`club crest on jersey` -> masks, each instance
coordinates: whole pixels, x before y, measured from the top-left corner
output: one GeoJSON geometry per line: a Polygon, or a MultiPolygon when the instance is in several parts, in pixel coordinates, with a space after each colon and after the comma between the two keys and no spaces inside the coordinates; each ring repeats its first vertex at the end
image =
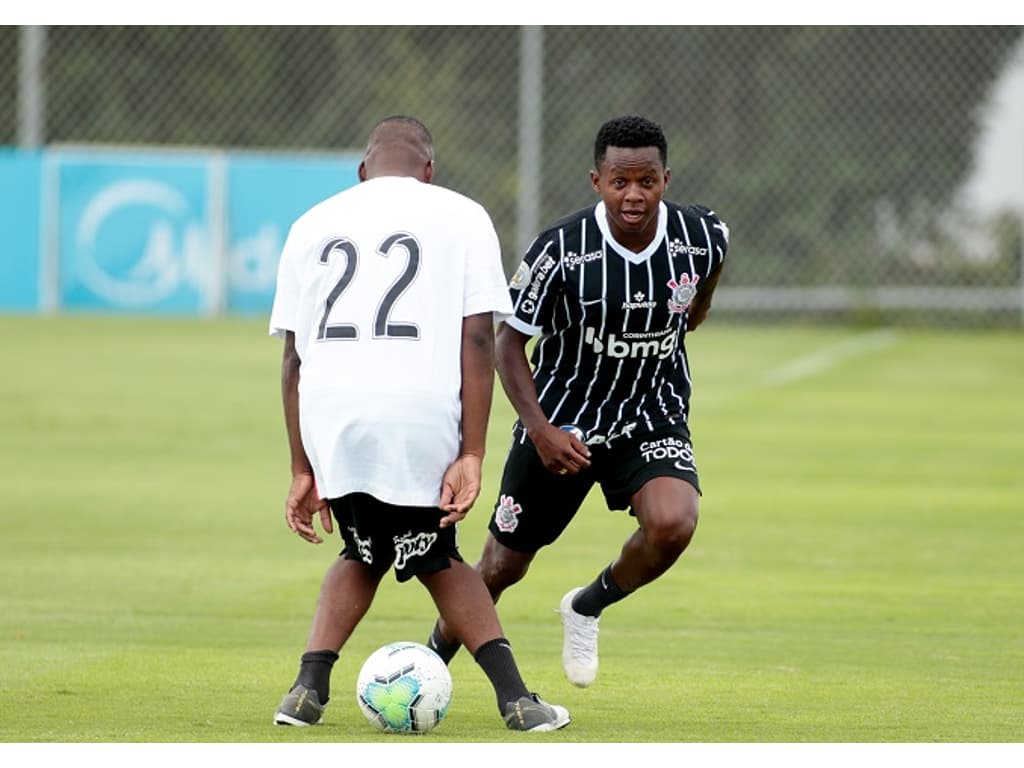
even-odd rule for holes
{"type": "Polygon", "coordinates": [[[511,496],[501,495],[495,513],[495,522],[499,530],[503,532],[512,532],[518,527],[518,517],[522,511],[521,507],[511,496]]]}
{"type": "Polygon", "coordinates": [[[531,269],[525,262],[521,262],[511,279],[509,284],[512,289],[518,290],[524,288],[529,282],[531,275],[531,269]]]}
{"type": "Polygon", "coordinates": [[[668,307],[671,312],[676,313],[686,312],[696,294],[699,275],[693,275],[692,281],[689,275],[684,273],[678,280],[672,279],[667,283],[668,287],[673,291],[668,301],[668,307]]]}

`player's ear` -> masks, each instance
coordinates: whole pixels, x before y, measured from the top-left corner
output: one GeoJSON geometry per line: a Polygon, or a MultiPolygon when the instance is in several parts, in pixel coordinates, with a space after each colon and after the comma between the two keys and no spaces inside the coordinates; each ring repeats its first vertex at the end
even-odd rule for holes
{"type": "Polygon", "coordinates": [[[664,187],[667,189],[670,183],[671,173],[670,169],[666,168],[664,174],[664,187]]]}
{"type": "Polygon", "coordinates": [[[600,177],[597,171],[592,169],[590,172],[590,178],[593,189],[597,192],[600,193],[599,179],[600,177]]]}
{"type": "Polygon", "coordinates": [[[431,183],[435,168],[433,158],[427,162],[424,172],[423,182],[427,183],[431,183]]]}
{"type": "Polygon", "coordinates": [[[358,170],[358,177],[360,182],[363,182],[367,180],[367,174],[365,165],[365,161],[361,161],[358,170]]]}

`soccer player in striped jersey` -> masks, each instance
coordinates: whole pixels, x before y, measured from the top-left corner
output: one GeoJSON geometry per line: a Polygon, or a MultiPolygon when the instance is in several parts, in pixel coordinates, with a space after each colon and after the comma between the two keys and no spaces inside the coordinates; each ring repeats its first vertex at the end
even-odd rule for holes
{"type": "Polygon", "coordinates": [[[371,133],[359,173],[360,183],[318,204],[293,223],[282,253],[270,323],[270,334],[283,338],[282,393],[293,477],[284,511],[288,528],[310,544],[323,542],[312,521],[318,516],[325,532],[333,533],[335,517],[345,546],[325,575],[298,674],[272,718],[275,724],[301,727],[320,723],[330,694],[330,675],[341,649],[370,606],[383,577],[393,566],[397,581],[420,580],[447,621],[453,623],[494,688],[499,712],[509,730],[552,731],[571,722],[566,708],[539,700],[525,685],[484,583],[458,552],[456,528],[478,496],[494,378],[494,319],[511,311],[497,236],[488,213],[477,202],[430,182],[435,168],[430,134],[419,120],[397,115],[381,121],[371,133]]]}
{"type": "MultiPolygon", "coordinates": [[[[566,592],[559,607],[564,630],[563,667],[570,682],[585,688],[596,678],[598,621],[604,609],[664,574],[687,548],[697,525],[700,486],[688,425],[691,376],[683,339],[706,319],[728,247],[728,228],[711,209],[697,204],[682,205],[662,199],[670,181],[665,137],[660,127],[644,117],[626,116],[607,121],[597,133],[591,182],[601,201],[556,222],[535,239],[509,283],[515,312],[498,326],[496,359],[501,382],[518,416],[484,550],[477,566],[494,600],[525,575],[538,550],[557,541],[596,482],[611,509],[628,509],[638,523],[614,560],[590,584],[566,592]],[[527,342],[538,337],[528,361],[527,342]]],[[[428,642],[448,660],[459,647],[458,635],[440,618],[428,642]]]]}

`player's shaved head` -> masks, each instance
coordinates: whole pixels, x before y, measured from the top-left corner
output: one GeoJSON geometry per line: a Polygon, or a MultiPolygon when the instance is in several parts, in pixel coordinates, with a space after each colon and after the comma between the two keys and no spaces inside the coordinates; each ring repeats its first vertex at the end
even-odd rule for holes
{"type": "Polygon", "coordinates": [[[363,160],[358,171],[362,181],[379,176],[410,176],[429,183],[433,174],[433,147],[432,138],[427,128],[419,120],[407,116],[398,115],[384,118],[371,130],[363,160]]]}

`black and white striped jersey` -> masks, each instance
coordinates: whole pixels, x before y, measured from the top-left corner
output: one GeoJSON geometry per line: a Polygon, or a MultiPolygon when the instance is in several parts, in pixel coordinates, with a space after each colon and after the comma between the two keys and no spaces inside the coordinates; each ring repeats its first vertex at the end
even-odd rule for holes
{"type": "Polygon", "coordinates": [[[568,216],[540,234],[531,245],[509,284],[515,313],[504,321],[523,334],[539,337],[532,352],[533,375],[541,408],[554,425],[580,427],[591,445],[636,432],[642,433],[688,419],[691,380],[684,343],[688,309],[696,295],[723,263],[729,242],[728,227],[707,207],[661,201],[655,238],[643,252],[635,253],[619,244],[610,233],[603,202],[568,216]]]}

